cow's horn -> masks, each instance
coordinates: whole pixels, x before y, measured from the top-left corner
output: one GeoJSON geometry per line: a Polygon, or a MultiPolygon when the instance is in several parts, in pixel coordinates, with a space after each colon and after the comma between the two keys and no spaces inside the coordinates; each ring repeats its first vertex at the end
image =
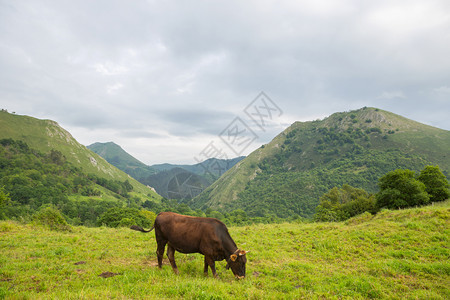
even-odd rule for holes
{"type": "Polygon", "coordinates": [[[242,250],[239,252],[239,256],[242,256],[249,252],[251,251],[249,251],[242,250]]]}

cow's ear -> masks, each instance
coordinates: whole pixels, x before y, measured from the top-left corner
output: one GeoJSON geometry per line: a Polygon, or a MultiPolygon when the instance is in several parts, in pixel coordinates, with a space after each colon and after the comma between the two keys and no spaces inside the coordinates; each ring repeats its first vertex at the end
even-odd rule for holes
{"type": "Polygon", "coordinates": [[[242,256],[251,251],[240,250],[239,255],[240,256],[242,256]]]}
{"type": "Polygon", "coordinates": [[[234,261],[232,262],[236,261],[237,257],[237,255],[236,254],[232,254],[230,257],[231,261],[234,261]]]}

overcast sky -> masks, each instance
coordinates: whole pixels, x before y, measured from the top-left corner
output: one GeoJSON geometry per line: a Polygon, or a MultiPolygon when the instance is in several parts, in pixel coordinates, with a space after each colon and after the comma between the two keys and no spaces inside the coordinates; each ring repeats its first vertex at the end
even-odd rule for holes
{"type": "Polygon", "coordinates": [[[156,1],[116,1],[106,0],[46,1],[0,0],[0,107],[19,114],[55,120],[82,144],[113,141],[144,163],[192,163],[217,151],[231,158],[239,154],[247,154],[267,142],[295,121],[307,121],[325,117],[337,111],[346,111],[367,106],[377,107],[450,131],[450,0],[392,1],[321,1],[156,1]],[[237,148],[230,147],[229,132],[249,132],[251,138],[241,138],[237,148]],[[271,100],[255,99],[263,90],[271,100]]]}

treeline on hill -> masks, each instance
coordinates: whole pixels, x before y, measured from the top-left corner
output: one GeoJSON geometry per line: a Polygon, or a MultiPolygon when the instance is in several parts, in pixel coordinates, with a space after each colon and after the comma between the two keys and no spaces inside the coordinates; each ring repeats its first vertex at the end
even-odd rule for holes
{"type": "MultiPolygon", "coordinates": [[[[136,224],[145,227],[151,227],[157,213],[164,211],[171,211],[186,215],[217,218],[230,225],[244,225],[254,223],[272,223],[302,219],[294,212],[301,210],[315,213],[314,221],[341,221],[365,212],[373,214],[384,208],[393,209],[424,205],[430,202],[441,201],[449,198],[448,180],[437,166],[428,166],[417,176],[411,170],[398,170],[387,173],[379,179],[379,193],[372,194],[362,189],[345,184],[340,188],[336,187],[322,193],[317,209],[313,203],[299,204],[285,200],[295,196],[297,199],[307,192],[310,184],[325,184],[316,182],[316,177],[306,172],[300,173],[295,172],[280,174],[276,176],[260,176],[255,179],[261,189],[247,188],[245,193],[252,191],[252,199],[255,199],[254,206],[244,205],[227,211],[216,211],[209,208],[204,211],[191,209],[187,204],[164,198],[160,202],[156,202],[131,196],[133,186],[127,181],[123,182],[105,179],[91,174],[86,174],[68,162],[60,152],[53,150],[46,154],[41,153],[31,148],[24,142],[4,138],[0,143],[0,219],[12,219],[44,223],[50,227],[67,228],[64,222],[73,225],[118,227],[136,224]],[[264,181],[275,181],[281,185],[286,184],[290,185],[289,192],[273,193],[273,203],[257,202],[258,197],[267,192],[264,188],[264,181]],[[271,212],[269,205],[280,207],[276,214],[271,212]]],[[[330,180],[327,185],[334,184],[335,180],[330,180]]],[[[321,169],[313,172],[326,172],[321,169]]]]}
{"type": "Polygon", "coordinates": [[[368,128],[364,130],[360,128],[350,127],[345,130],[336,127],[326,128],[318,128],[313,121],[310,127],[296,129],[287,134],[285,140],[279,147],[280,151],[273,156],[264,159],[257,164],[253,164],[251,168],[260,170],[254,179],[248,182],[244,190],[238,194],[239,201],[224,204],[225,210],[243,209],[252,217],[265,217],[273,214],[280,219],[286,216],[293,218],[311,218],[314,214],[320,197],[331,188],[345,184],[360,187],[372,193],[378,190],[378,179],[385,174],[393,169],[410,168],[414,170],[419,170],[429,163],[417,154],[406,153],[400,149],[381,147],[396,131],[392,130],[385,132],[378,128],[368,128]],[[303,158],[306,153],[308,159],[303,158]]]}
{"type": "MultiPolygon", "coordinates": [[[[401,169],[389,172],[378,179],[379,193],[371,194],[363,189],[344,184],[341,188],[335,187],[322,195],[319,200],[320,204],[315,208],[314,221],[343,221],[360,214],[366,213],[375,214],[382,209],[395,209],[420,206],[433,202],[444,201],[450,197],[449,182],[438,166],[426,166],[417,177],[414,171],[401,169]]],[[[134,208],[110,208],[99,220],[97,225],[105,225],[113,227],[137,224],[149,228],[153,223],[156,214],[162,211],[171,211],[186,215],[217,218],[229,225],[246,225],[256,223],[274,223],[290,221],[306,221],[294,214],[289,215],[289,207],[286,208],[286,215],[282,217],[266,212],[260,216],[250,215],[243,209],[235,209],[230,212],[216,211],[209,208],[204,211],[198,209],[194,211],[186,203],[179,203],[174,199],[163,198],[160,204],[147,200],[141,206],[149,211],[138,210],[134,208]]],[[[281,203],[287,206],[287,201],[281,203]]]]}
{"type": "Polygon", "coordinates": [[[382,209],[398,209],[422,206],[434,202],[444,201],[450,197],[449,182],[438,166],[427,166],[416,176],[415,172],[407,169],[397,169],[386,174],[379,179],[379,183],[380,191],[375,194],[371,194],[362,189],[353,187],[345,183],[341,188],[335,187],[330,190],[320,198],[320,202],[316,209],[316,213],[314,217],[315,221],[343,221],[360,214],[366,213],[375,214],[382,209]]]}
{"type": "Polygon", "coordinates": [[[25,142],[11,139],[1,139],[0,144],[0,219],[9,219],[44,222],[52,228],[54,223],[61,224],[61,217],[71,225],[98,226],[106,225],[111,227],[126,226],[133,223],[146,227],[150,226],[157,213],[164,211],[171,211],[186,215],[215,217],[231,224],[241,225],[250,223],[246,213],[240,209],[226,214],[210,210],[205,212],[198,210],[194,211],[188,205],[179,203],[175,200],[163,198],[159,203],[130,195],[134,187],[127,180],[123,182],[101,178],[92,174],[85,174],[78,168],[69,163],[59,151],[53,150],[45,154],[29,147],[25,142]]]}
{"type": "Polygon", "coordinates": [[[59,210],[71,224],[93,226],[97,225],[97,218],[111,207],[121,207],[125,202],[127,206],[137,207],[140,200],[129,195],[134,188],[126,179],[124,182],[102,178],[92,174],[85,174],[78,168],[69,163],[60,151],[52,150],[46,155],[30,148],[25,142],[11,139],[2,139],[0,143],[0,199],[4,199],[0,202],[1,208],[0,219],[29,219],[35,212],[44,207],[51,206],[59,210]]]}

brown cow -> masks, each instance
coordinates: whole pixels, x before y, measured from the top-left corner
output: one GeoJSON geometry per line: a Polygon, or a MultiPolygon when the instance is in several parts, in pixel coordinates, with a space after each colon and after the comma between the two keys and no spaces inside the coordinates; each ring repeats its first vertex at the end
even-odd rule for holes
{"type": "Polygon", "coordinates": [[[175,250],[182,253],[200,253],[204,255],[204,272],[207,276],[209,266],[215,278],[217,275],[215,265],[215,261],[227,260],[227,264],[226,269],[230,268],[237,279],[241,279],[245,277],[246,254],[249,251],[239,250],[231,237],[225,224],[214,218],[210,218],[186,216],[170,212],[161,212],[156,218],[153,227],[148,231],[138,226],[132,226],[131,229],[143,232],[149,232],[155,229],[155,233],[157,244],[157,249],[158,265],[161,269],[163,256],[166,244],[168,245],[167,254],[172,267],[175,273],[179,273],[174,257],[175,250]]]}

